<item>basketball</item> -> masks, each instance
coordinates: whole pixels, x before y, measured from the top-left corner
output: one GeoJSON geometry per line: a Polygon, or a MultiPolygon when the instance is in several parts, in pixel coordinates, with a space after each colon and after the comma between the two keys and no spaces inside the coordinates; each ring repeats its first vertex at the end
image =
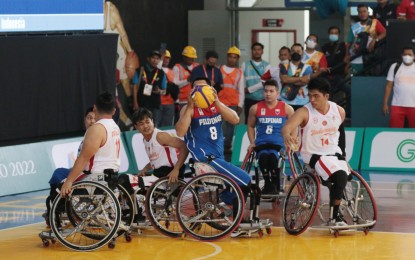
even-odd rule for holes
{"type": "Polygon", "coordinates": [[[131,79],[133,79],[135,72],[135,71],[139,66],[139,62],[137,54],[133,51],[132,51],[128,53],[125,62],[125,67],[127,76],[131,79]]]}
{"type": "Polygon", "coordinates": [[[214,91],[212,87],[208,85],[204,85],[202,86],[195,86],[192,92],[192,98],[196,107],[203,108],[201,109],[208,108],[214,102],[215,96],[214,91]]]}

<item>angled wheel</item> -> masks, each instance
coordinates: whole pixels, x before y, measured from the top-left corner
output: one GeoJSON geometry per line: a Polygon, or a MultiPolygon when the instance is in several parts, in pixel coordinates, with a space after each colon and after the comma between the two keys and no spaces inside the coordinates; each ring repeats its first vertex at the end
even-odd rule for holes
{"type": "Polygon", "coordinates": [[[316,215],[320,197],[320,188],[318,180],[313,174],[302,174],[291,184],[284,202],[283,213],[283,223],[286,230],[289,234],[298,235],[305,231],[311,224],[315,215],[316,215]]]}
{"type": "Polygon", "coordinates": [[[56,237],[64,246],[77,251],[93,251],[105,245],[115,237],[121,220],[121,212],[119,202],[117,198],[109,188],[99,183],[88,181],[84,181],[73,184],[72,191],[67,197],[63,198],[57,196],[51,208],[51,227],[56,237]]]}
{"type": "Polygon", "coordinates": [[[167,236],[174,237],[180,237],[183,232],[182,228],[178,222],[176,214],[176,210],[177,198],[179,194],[181,189],[185,184],[183,180],[173,183],[168,184],[168,177],[158,179],[148,190],[145,198],[147,218],[155,229],[161,233],[167,236]]]}
{"type": "Polygon", "coordinates": [[[238,185],[232,180],[226,176],[218,173],[206,173],[198,176],[188,182],[182,189],[179,196],[177,204],[177,215],[180,224],[185,233],[199,240],[208,241],[214,241],[225,237],[237,228],[242,218],[243,214],[244,202],[243,195],[238,185]]]}
{"type": "Polygon", "coordinates": [[[344,203],[342,203],[348,212],[350,214],[343,213],[344,216],[350,218],[345,221],[351,221],[347,223],[362,224],[369,223],[373,223],[373,225],[368,226],[369,230],[375,226],[377,219],[377,207],[375,199],[371,189],[365,180],[359,174],[352,170],[351,175],[351,180],[349,180],[346,186],[344,193],[344,203]]]}

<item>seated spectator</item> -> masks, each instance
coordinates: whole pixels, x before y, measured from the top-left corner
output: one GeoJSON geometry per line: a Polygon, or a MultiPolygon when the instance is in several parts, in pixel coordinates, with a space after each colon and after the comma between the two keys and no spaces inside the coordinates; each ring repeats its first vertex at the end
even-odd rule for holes
{"type": "Polygon", "coordinates": [[[375,18],[381,22],[384,27],[388,26],[386,24],[387,20],[396,19],[397,17],[397,6],[393,3],[388,3],[391,1],[387,0],[377,0],[377,5],[373,10],[373,18],[375,18]]]}
{"type": "Polygon", "coordinates": [[[223,85],[223,80],[222,75],[220,70],[216,65],[218,58],[218,54],[216,51],[210,50],[212,51],[207,51],[206,54],[205,59],[206,57],[205,63],[194,68],[192,72],[191,73],[190,79],[191,83],[194,79],[201,77],[204,77],[209,79],[211,81],[212,85],[218,92],[222,89],[223,85]]]}
{"type": "Polygon", "coordinates": [[[388,72],[383,103],[383,111],[385,115],[389,112],[389,106],[388,106],[390,95],[393,89],[392,102],[390,112],[390,127],[399,128],[404,127],[405,119],[408,121],[408,126],[411,128],[415,128],[415,71],[414,56],[415,52],[413,46],[405,46],[402,51],[402,62],[399,62],[392,64],[388,72]]]}
{"type": "Polygon", "coordinates": [[[302,58],[302,62],[311,66],[313,71],[311,78],[315,78],[317,77],[322,73],[327,71],[327,61],[325,55],[321,52],[316,50],[316,48],[318,44],[318,36],[314,34],[311,34],[307,37],[306,42],[306,50],[305,50],[302,58]]]}
{"type": "Polygon", "coordinates": [[[407,20],[415,20],[415,1],[413,0],[402,0],[398,7],[397,8],[397,13],[398,19],[407,20]]]}

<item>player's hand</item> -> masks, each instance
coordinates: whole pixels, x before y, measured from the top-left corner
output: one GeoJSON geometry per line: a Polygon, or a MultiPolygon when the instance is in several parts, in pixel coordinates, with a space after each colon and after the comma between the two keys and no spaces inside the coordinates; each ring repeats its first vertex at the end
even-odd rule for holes
{"type": "Polygon", "coordinates": [[[193,110],[194,104],[193,98],[192,97],[192,93],[190,93],[188,97],[187,108],[193,110]]]}
{"type": "Polygon", "coordinates": [[[177,181],[178,181],[178,179],[179,171],[175,169],[174,169],[169,173],[168,177],[169,175],[169,183],[173,183],[177,181]]]}
{"type": "Polygon", "coordinates": [[[219,101],[218,95],[216,90],[212,85],[211,87],[213,91],[214,97],[214,101],[213,99],[214,102],[219,101]]]}
{"type": "Polygon", "coordinates": [[[72,190],[72,182],[67,180],[66,180],[61,188],[61,190],[60,194],[62,198],[63,198],[70,194],[72,190]]]}
{"type": "Polygon", "coordinates": [[[256,145],[254,144],[250,144],[247,149],[248,153],[249,152],[254,149],[256,145]]]}
{"type": "Polygon", "coordinates": [[[146,171],[141,171],[136,175],[141,177],[146,176],[146,171]]]}
{"type": "Polygon", "coordinates": [[[383,108],[383,112],[385,116],[389,113],[389,106],[388,105],[384,105],[383,108]]]}
{"type": "Polygon", "coordinates": [[[290,135],[288,135],[283,137],[284,139],[284,144],[287,152],[295,151],[298,143],[298,139],[297,138],[290,135]]]}

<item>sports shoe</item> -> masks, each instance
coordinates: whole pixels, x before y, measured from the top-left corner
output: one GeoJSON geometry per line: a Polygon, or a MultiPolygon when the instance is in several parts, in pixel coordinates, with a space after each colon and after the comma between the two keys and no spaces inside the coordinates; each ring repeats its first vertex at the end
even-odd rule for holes
{"type": "Polygon", "coordinates": [[[347,222],[345,221],[343,216],[342,214],[338,214],[336,218],[331,221],[331,225],[333,226],[344,227],[348,226],[347,222]]]}
{"type": "Polygon", "coordinates": [[[271,183],[266,183],[268,184],[265,184],[261,192],[264,195],[274,195],[278,194],[278,192],[275,186],[271,183]]]}

